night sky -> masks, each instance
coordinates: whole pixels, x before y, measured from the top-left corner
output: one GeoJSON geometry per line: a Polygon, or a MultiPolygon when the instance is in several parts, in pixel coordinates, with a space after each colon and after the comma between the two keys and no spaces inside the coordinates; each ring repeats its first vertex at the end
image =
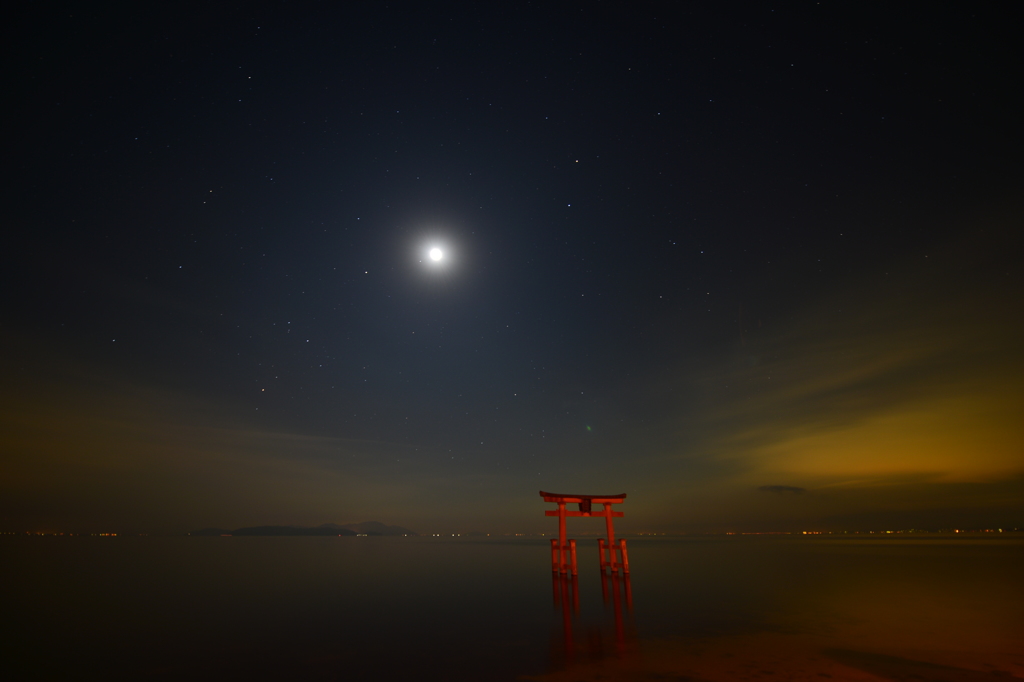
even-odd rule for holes
{"type": "Polygon", "coordinates": [[[1024,312],[1020,12],[977,3],[867,4],[849,2],[656,4],[596,3],[374,3],[100,6],[29,5],[7,20],[0,475],[1,530],[181,532],[197,528],[380,520],[425,532],[529,532],[550,530],[537,490],[628,495],[622,530],[654,532],[1024,526],[1024,312]]]}

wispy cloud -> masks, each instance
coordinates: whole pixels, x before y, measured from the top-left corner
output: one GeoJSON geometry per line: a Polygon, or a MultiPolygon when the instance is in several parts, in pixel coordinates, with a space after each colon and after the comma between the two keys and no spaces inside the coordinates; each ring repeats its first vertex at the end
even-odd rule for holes
{"type": "MultiPolygon", "coordinates": [[[[675,448],[666,448],[679,471],[674,478],[704,504],[713,497],[736,499],[752,489],[771,492],[885,488],[892,497],[914,487],[913,499],[922,506],[978,505],[975,485],[1002,483],[1019,487],[1024,471],[1024,361],[1019,350],[1024,346],[1024,304],[1006,287],[1007,247],[988,243],[969,248],[962,243],[915,263],[898,264],[838,293],[824,293],[818,301],[695,372],[684,367],[671,380],[699,398],[678,406],[686,429],[675,448]]],[[[889,504],[865,492],[862,506],[889,504]]],[[[806,505],[821,505],[825,497],[809,496],[806,505]]],[[[842,505],[857,506],[856,495],[843,497],[842,505]]]]}

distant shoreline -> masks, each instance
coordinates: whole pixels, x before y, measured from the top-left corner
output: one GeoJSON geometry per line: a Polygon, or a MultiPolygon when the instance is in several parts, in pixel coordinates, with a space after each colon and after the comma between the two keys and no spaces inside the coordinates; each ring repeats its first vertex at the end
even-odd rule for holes
{"type": "Polygon", "coordinates": [[[318,536],[322,537],[331,536],[414,536],[418,534],[413,531],[399,526],[390,526],[374,521],[342,525],[330,523],[314,527],[278,526],[270,525],[238,528],[233,530],[220,528],[207,528],[186,533],[190,536],[318,536]]]}

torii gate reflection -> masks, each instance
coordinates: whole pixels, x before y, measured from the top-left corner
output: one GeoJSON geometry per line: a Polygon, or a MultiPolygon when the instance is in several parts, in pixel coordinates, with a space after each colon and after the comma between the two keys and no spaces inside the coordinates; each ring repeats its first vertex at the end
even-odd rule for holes
{"type": "Polygon", "coordinates": [[[545,515],[559,517],[559,538],[551,540],[552,554],[552,572],[565,574],[571,572],[574,576],[578,574],[576,549],[576,540],[566,540],[566,517],[605,517],[607,538],[598,540],[600,564],[602,571],[607,567],[614,573],[621,569],[624,574],[630,573],[625,539],[620,539],[616,545],[612,517],[622,517],[625,513],[612,511],[612,505],[624,502],[627,494],[611,495],[585,495],[552,493],[539,491],[545,502],[552,502],[558,505],[557,510],[546,510],[545,515]],[[578,504],[579,511],[566,511],[566,504],[578,504]],[[591,511],[594,503],[603,504],[603,510],[596,512],[591,511]],[[616,562],[616,551],[618,551],[620,561],[616,562]],[[607,546],[608,560],[605,560],[605,550],[607,546]]]}
{"type": "MultiPolygon", "coordinates": [[[[633,601],[629,574],[607,573],[601,570],[602,599],[606,609],[611,605],[614,628],[614,654],[620,657],[626,655],[635,636],[632,632],[632,627],[628,625],[625,612],[632,612],[633,601]]],[[[552,573],[553,602],[555,609],[561,612],[562,627],[561,646],[561,664],[570,664],[575,660],[576,639],[573,633],[573,622],[580,612],[579,588],[578,577],[574,575],[552,573]]],[[[588,659],[602,658],[606,640],[599,632],[592,631],[586,641],[589,650],[588,659]]]]}

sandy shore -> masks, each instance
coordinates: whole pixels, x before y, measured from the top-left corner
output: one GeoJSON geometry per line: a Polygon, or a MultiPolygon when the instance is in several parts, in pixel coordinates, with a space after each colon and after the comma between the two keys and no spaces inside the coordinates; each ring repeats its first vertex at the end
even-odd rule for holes
{"type": "Polygon", "coordinates": [[[680,638],[625,642],[625,651],[609,655],[606,645],[596,655],[583,643],[575,648],[574,660],[562,669],[528,679],[546,682],[661,680],[723,681],[732,680],[826,680],[847,681],[890,680],[964,682],[999,679],[1024,679],[1024,644],[1009,645],[1004,641],[978,642],[976,636],[966,635],[968,642],[946,647],[887,643],[874,636],[859,638],[769,632],[763,633],[692,639],[680,638]]]}

